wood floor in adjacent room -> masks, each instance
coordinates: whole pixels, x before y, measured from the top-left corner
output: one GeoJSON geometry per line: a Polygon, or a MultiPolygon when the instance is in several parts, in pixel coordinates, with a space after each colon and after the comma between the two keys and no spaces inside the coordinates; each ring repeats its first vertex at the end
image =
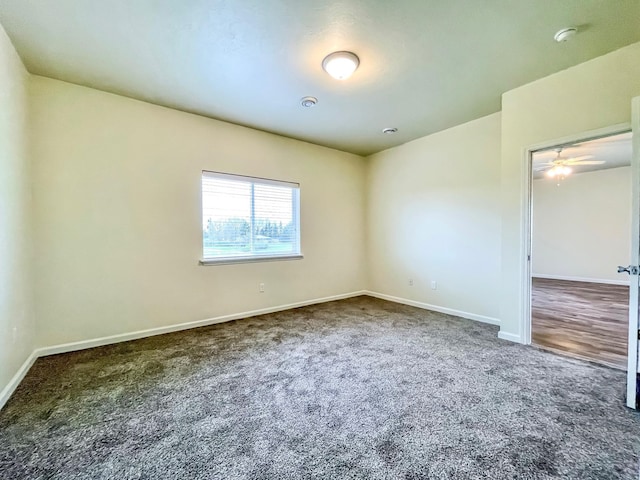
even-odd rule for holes
{"type": "Polygon", "coordinates": [[[532,342],[537,346],[578,356],[610,366],[626,370],[627,362],[627,347],[629,287],[621,285],[532,278],[532,342]]]}

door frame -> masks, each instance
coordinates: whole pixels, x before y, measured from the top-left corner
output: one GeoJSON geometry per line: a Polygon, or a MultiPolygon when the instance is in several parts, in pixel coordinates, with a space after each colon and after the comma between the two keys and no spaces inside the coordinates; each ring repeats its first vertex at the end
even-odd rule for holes
{"type": "MultiPolygon", "coordinates": [[[[532,154],[536,151],[569,145],[632,131],[631,121],[602,128],[586,131],[555,139],[542,142],[526,147],[523,152],[523,162],[525,166],[523,170],[522,182],[524,186],[523,190],[523,197],[521,202],[523,223],[522,228],[522,236],[524,243],[522,250],[523,254],[521,260],[522,307],[520,331],[522,333],[521,342],[526,345],[531,345],[532,310],[531,299],[532,292],[531,281],[532,222],[532,183],[533,179],[532,170],[532,154]]],[[[610,267],[615,270],[616,265],[610,267]]]]}
{"type": "MultiPolygon", "coordinates": [[[[634,409],[638,408],[637,390],[638,386],[638,346],[640,338],[638,329],[639,311],[640,277],[630,273],[630,300],[627,369],[627,384],[626,403],[627,407],[634,409]]],[[[640,238],[638,234],[640,230],[640,179],[640,96],[632,99],[632,128],[636,129],[636,135],[632,138],[633,146],[633,155],[636,162],[632,162],[632,180],[633,184],[632,207],[632,236],[630,265],[640,265],[640,238]]]]}

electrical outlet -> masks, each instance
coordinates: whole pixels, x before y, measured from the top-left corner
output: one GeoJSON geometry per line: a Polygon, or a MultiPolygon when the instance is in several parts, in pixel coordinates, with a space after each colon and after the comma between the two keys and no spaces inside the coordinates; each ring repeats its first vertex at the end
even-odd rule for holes
{"type": "Polygon", "coordinates": [[[413,286],[413,279],[409,279],[408,284],[409,282],[409,286],[413,286]]]}
{"type": "Polygon", "coordinates": [[[259,286],[259,291],[260,293],[264,293],[265,291],[265,285],[264,283],[260,283],[259,286]]]}
{"type": "Polygon", "coordinates": [[[432,290],[436,290],[437,288],[437,281],[433,280],[431,282],[431,288],[432,290]]]}

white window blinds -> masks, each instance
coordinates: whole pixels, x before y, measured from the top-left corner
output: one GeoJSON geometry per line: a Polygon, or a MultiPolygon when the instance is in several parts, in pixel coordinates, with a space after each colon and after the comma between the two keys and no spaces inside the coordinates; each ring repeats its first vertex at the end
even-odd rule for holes
{"type": "Polygon", "coordinates": [[[271,258],[300,256],[299,201],[299,184],[266,179],[203,171],[202,178],[203,261],[219,261],[248,258],[271,258]]]}

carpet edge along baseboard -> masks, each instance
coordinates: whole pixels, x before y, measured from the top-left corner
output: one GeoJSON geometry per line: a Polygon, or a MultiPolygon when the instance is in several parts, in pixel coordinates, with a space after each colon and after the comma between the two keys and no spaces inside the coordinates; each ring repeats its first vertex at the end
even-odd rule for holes
{"type": "MultiPolygon", "coordinates": [[[[350,298],[365,295],[389,301],[456,316],[467,319],[499,326],[501,321],[495,318],[411,300],[367,290],[361,290],[352,292],[259,309],[194,321],[108,336],[44,347],[36,348],[24,362],[9,382],[0,393],[0,409],[2,409],[20,383],[24,378],[37,358],[129,341],[206,326],[272,313],[305,306],[350,298]]],[[[512,341],[517,341],[514,336],[504,337],[500,331],[499,337],[512,341]]]]}

